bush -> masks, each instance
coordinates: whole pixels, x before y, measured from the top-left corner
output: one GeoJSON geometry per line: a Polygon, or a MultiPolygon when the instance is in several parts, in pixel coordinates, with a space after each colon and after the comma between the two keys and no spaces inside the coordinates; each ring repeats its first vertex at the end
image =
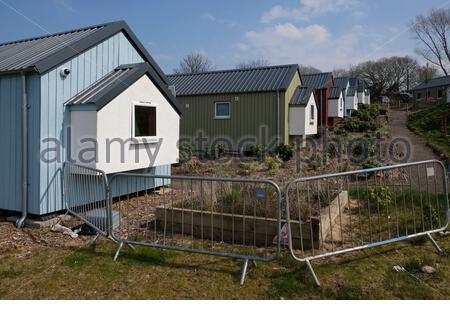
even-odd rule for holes
{"type": "Polygon", "coordinates": [[[328,145],[327,149],[328,155],[330,158],[334,158],[338,155],[338,151],[335,143],[328,143],[328,145]]]}
{"type": "Polygon", "coordinates": [[[239,167],[247,171],[255,171],[256,169],[259,165],[257,162],[243,162],[239,164],[239,167]]]}
{"type": "Polygon", "coordinates": [[[195,159],[191,159],[185,163],[186,170],[191,173],[193,173],[197,172],[200,167],[200,161],[199,161],[195,159]]]}
{"type": "Polygon", "coordinates": [[[245,152],[245,155],[251,157],[255,157],[259,156],[261,151],[261,147],[259,145],[255,144],[250,144],[245,152]]]}
{"type": "Polygon", "coordinates": [[[384,208],[388,207],[392,205],[393,198],[393,194],[392,190],[386,187],[369,187],[368,190],[369,199],[371,203],[375,203],[379,204],[380,208],[384,208]]]}
{"type": "Polygon", "coordinates": [[[269,170],[274,171],[278,170],[281,167],[282,161],[278,156],[272,157],[268,156],[266,157],[265,157],[264,161],[267,166],[269,170]]]}
{"type": "Polygon", "coordinates": [[[179,157],[180,162],[185,162],[192,158],[193,154],[194,145],[192,144],[183,144],[180,146],[179,157]]]}
{"type": "Polygon", "coordinates": [[[212,155],[211,148],[209,145],[206,145],[204,150],[204,154],[203,154],[205,159],[211,159],[212,155]]]}
{"type": "Polygon", "coordinates": [[[370,159],[365,162],[361,164],[362,168],[364,169],[368,169],[377,168],[382,166],[379,162],[374,159],[370,159]]]}
{"type": "Polygon", "coordinates": [[[317,153],[314,159],[311,163],[311,165],[312,169],[316,171],[317,170],[322,166],[323,162],[323,156],[319,153],[317,153]]]}
{"type": "Polygon", "coordinates": [[[219,158],[223,157],[226,153],[226,150],[224,145],[222,144],[218,144],[216,147],[216,154],[218,158],[219,158]]]}
{"type": "Polygon", "coordinates": [[[288,161],[293,158],[294,152],[295,150],[293,145],[280,144],[275,150],[279,157],[284,161],[288,161]]]}
{"type": "Polygon", "coordinates": [[[228,192],[223,196],[222,200],[225,205],[231,205],[235,204],[239,202],[241,197],[241,192],[240,194],[239,190],[235,190],[233,189],[228,192]]]}

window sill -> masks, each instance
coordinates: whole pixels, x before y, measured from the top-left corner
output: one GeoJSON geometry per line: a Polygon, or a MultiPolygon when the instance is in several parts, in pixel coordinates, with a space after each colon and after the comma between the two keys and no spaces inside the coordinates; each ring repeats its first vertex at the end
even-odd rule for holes
{"type": "Polygon", "coordinates": [[[157,137],[142,137],[138,138],[132,138],[132,141],[129,143],[132,145],[140,145],[153,144],[157,144],[159,140],[157,137]]]}
{"type": "Polygon", "coordinates": [[[231,117],[214,117],[214,120],[227,120],[231,119],[231,117]]]}

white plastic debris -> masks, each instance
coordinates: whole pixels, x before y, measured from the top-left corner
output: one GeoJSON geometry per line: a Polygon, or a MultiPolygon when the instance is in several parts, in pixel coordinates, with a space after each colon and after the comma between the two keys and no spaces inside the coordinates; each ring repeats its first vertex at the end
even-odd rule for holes
{"type": "Polygon", "coordinates": [[[430,266],[423,266],[421,269],[422,272],[427,274],[431,274],[435,273],[436,270],[434,270],[436,269],[430,266]]]}
{"type": "Polygon", "coordinates": [[[51,229],[51,231],[63,233],[64,235],[68,235],[72,237],[73,238],[78,238],[78,234],[74,232],[70,229],[66,227],[61,225],[62,224],[56,223],[51,229]]]}
{"type": "Polygon", "coordinates": [[[399,273],[399,272],[403,272],[407,271],[401,266],[397,265],[393,267],[393,270],[399,273]]]}

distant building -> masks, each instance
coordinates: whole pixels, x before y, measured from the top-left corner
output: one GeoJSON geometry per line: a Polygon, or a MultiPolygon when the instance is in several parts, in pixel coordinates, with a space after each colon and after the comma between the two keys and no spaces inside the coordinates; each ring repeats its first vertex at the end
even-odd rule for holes
{"type": "Polygon", "coordinates": [[[322,73],[306,74],[301,76],[302,84],[303,85],[314,89],[317,101],[317,104],[319,112],[319,121],[318,126],[321,128],[325,128],[329,126],[329,101],[331,89],[334,85],[334,81],[333,76],[331,72],[322,73]]]}
{"type": "Polygon", "coordinates": [[[450,76],[444,76],[431,79],[430,81],[424,82],[418,85],[411,90],[414,100],[418,102],[424,101],[425,102],[439,102],[446,103],[450,102],[450,76]]]}
{"type": "Polygon", "coordinates": [[[335,86],[340,87],[343,92],[344,104],[344,116],[347,117],[351,116],[351,112],[358,109],[358,104],[357,91],[355,86],[351,86],[350,83],[350,78],[346,77],[338,77],[334,79],[335,86]]]}
{"type": "Polygon", "coordinates": [[[175,87],[178,102],[186,108],[180,125],[180,131],[182,142],[193,143],[197,151],[207,146],[212,147],[218,144],[224,144],[227,150],[233,152],[240,152],[247,149],[250,144],[266,145],[270,149],[281,143],[289,144],[296,136],[304,136],[316,133],[318,122],[316,98],[311,87],[305,87],[301,80],[298,64],[262,67],[213,71],[194,74],[176,74],[168,76],[169,80],[175,87]],[[201,146],[195,141],[200,135],[207,140],[201,146]]]}

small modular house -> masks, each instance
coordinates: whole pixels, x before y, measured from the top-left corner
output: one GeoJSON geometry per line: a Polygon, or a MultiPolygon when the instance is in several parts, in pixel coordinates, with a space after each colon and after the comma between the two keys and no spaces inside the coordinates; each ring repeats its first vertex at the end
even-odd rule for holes
{"type": "Polygon", "coordinates": [[[371,102],[370,90],[369,86],[366,81],[358,78],[351,78],[351,86],[355,86],[357,90],[358,103],[361,104],[370,104],[371,102]]]}
{"type": "Polygon", "coordinates": [[[344,117],[350,117],[353,110],[357,110],[358,108],[358,104],[356,88],[355,87],[350,85],[350,79],[347,77],[338,77],[334,79],[335,83],[335,86],[339,87],[343,90],[344,102],[344,117]]]}
{"type": "Polygon", "coordinates": [[[315,105],[314,92],[301,90],[301,97],[293,100],[293,96],[298,93],[302,84],[298,65],[282,65],[265,67],[212,71],[194,74],[176,74],[167,76],[175,88],[177,100],[184,108],[184,112],[180,127],[181,143],[192,143],[197,151],[202,150],[208,146],[214,149],[217,144],[222,144],[229,152],[242,152],[251,144],[264,145],[271,150],[280,143],[289,144],[295,135],[303,135],[314,134],[315,130],[310,127],[318,125],[316,119],[310,120],[311,112],[305,113],[305,108],[315,105]],[[200,137],[206,140],[200,145],[196,142],[200,137]]]}
{"type": "Polygon", "coordinates": [[[424,101],[427,102],[433,102],[450,103],[450,76],[444,76],[442,77],[437,77],[425,82],[421,83],[412,89],[411,92],[415,101],[420,102],[424,101]]]}
{"type": "Polygon", "coordinates": [[[328,106],[331,89],[334,85],[334,81],[333,76],[331,72],[322,73],[306,74],[301,76],[302,85],[308,87],[313,88],[316,97],[319,114],[319,119],[318,126],[321,128],[327,128],[329,125],[329,113],[328,115],[329,108],[328,106]]]}
{"type": "Polygon", "coordinates": [[[306,143],[306,136],[317,134],[318,110],[313,88],[299,86],[294,93],[290,101],[289,112],[289,133],[291,137],[302,137],[302,141],[303,147],[306,143]]]}
{"type": "Polygon", "coordinates": [[[119,21],[40,37],[0,44],[0,146],[3,151],[0,155],[0,210],[20,211],[36,215],[44,215],[63,210],[62,166],[65,161],[103,170],[109,175],[119,172],[142,171],[160,174],[170,174],[171,164],[177,162],[178,154],[177,144],[181,109],[170,89],[167,78],[141,43],[125,22],[119,21]],[[155,156],[151,159],[143,155],[147,150],[155,156]],[[138,162],[135,155],[140,155],[138,162]]]}
{"type": "Polygon", "coordinates": [[[329,117],[329,123],[333,125],[335,118],[343,118],[344,116],[344,91],[341,87],[335,86],[331,88],[328,105],[329,105],[328,115],[329,117]]]}

